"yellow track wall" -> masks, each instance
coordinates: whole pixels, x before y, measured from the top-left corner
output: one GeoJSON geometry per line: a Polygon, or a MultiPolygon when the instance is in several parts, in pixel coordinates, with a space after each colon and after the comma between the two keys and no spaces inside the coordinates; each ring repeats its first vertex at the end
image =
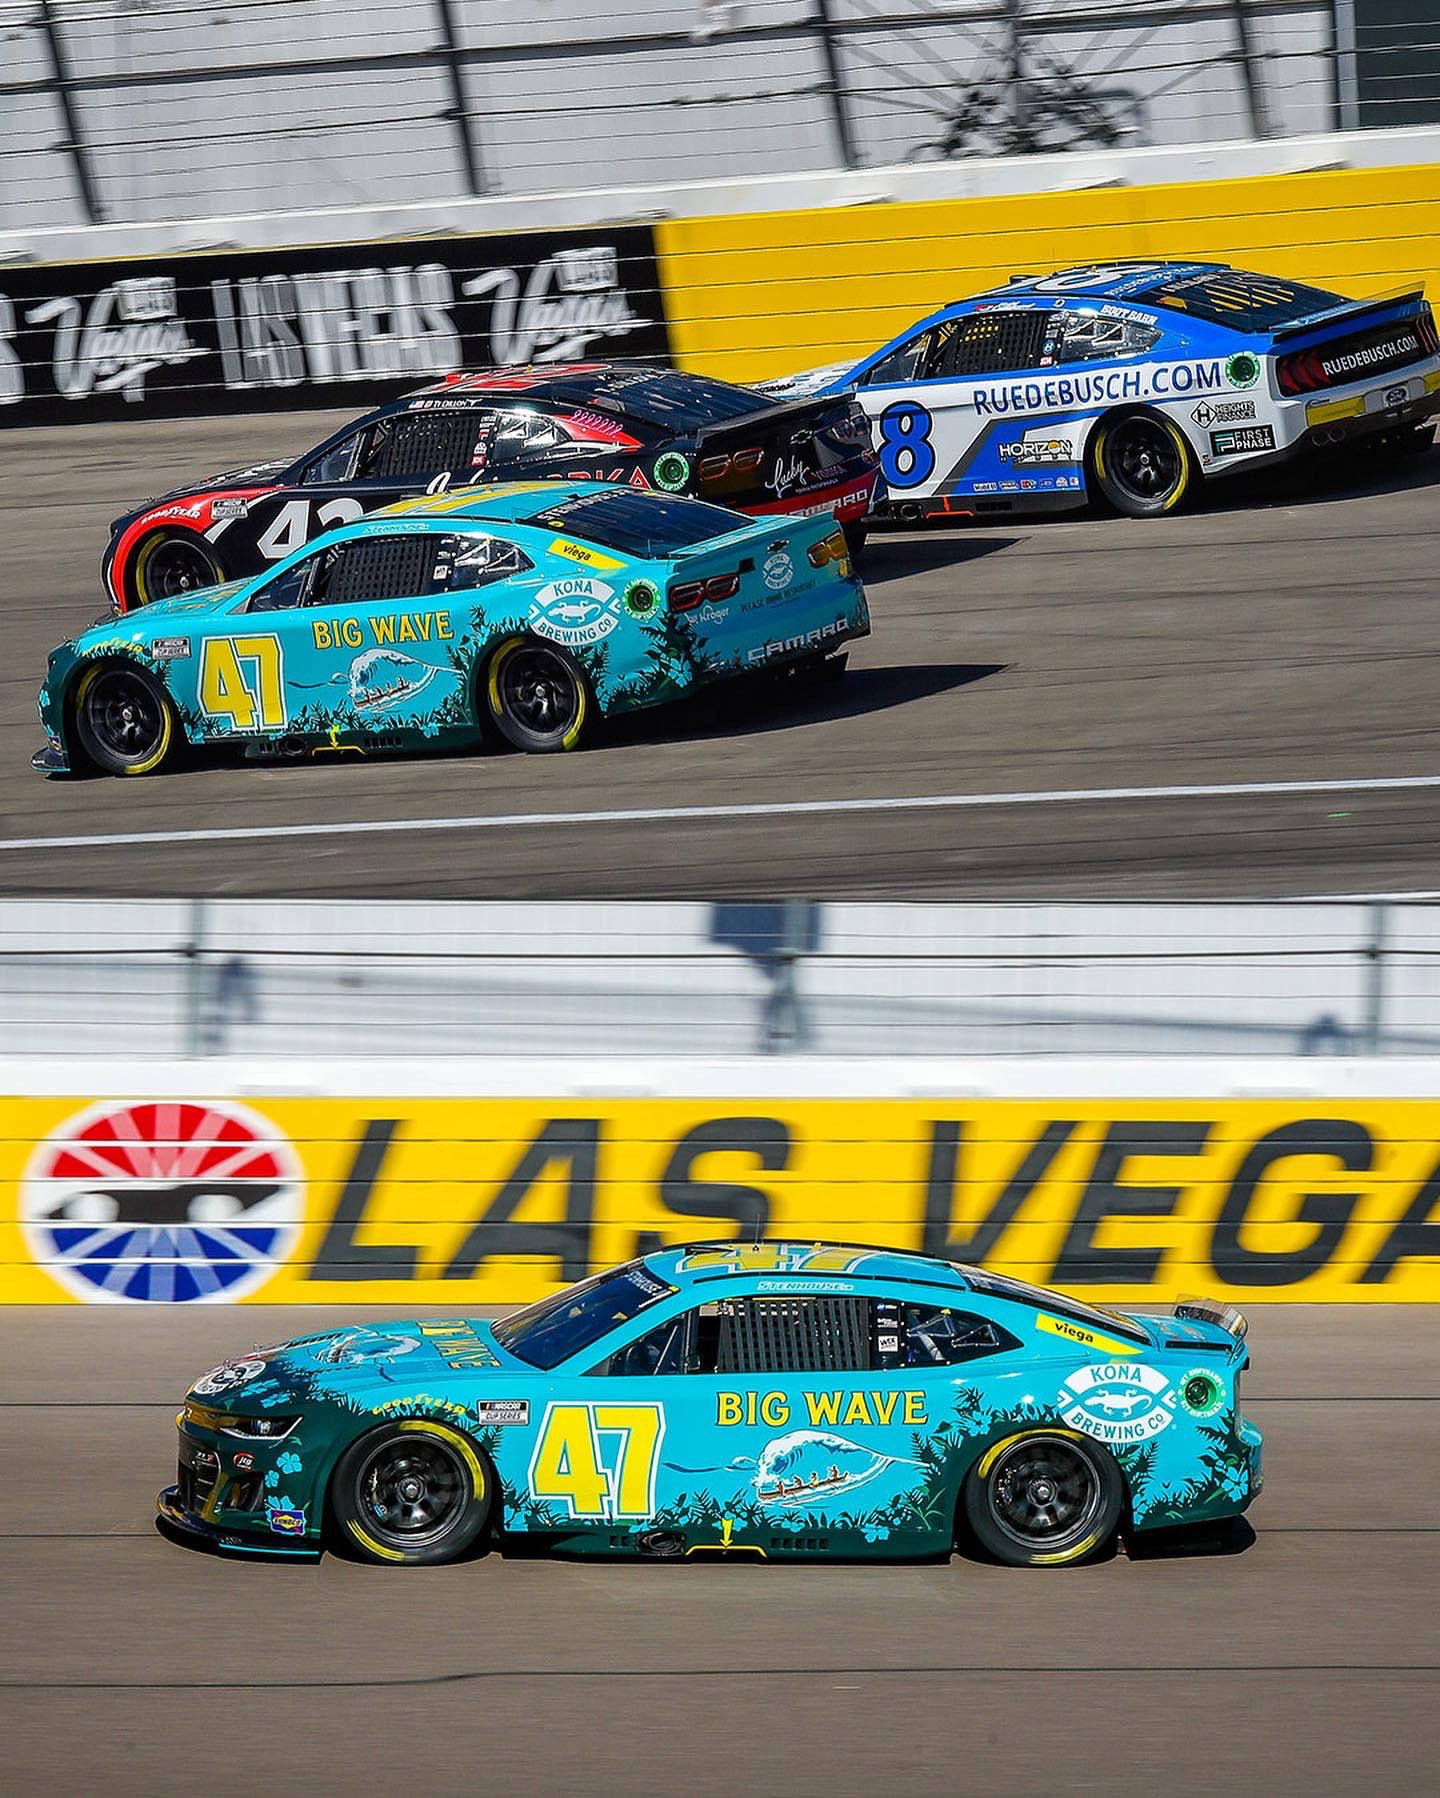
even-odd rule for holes
{"type": "Polygon", "coordinates": [[[666,221],[655,228],[673,350],[680,366],[743,382],[859,356],[945,303],[982,291],[1016,273],[1040,273],[1115,258],[1149,257],[1214,259],[1328,286],[1358,298],[1435,282],[1440,273],[1440,164],[926,202],[907,202],[666,221]]]}
{"type": "MultiPolygon", "coordinates": [[[[248,1296],[258,1302],[381,1302],[391,1307],[522,1302],[661,1241],[731,1238],[759,1227],[769,1236],[924,1247],[1100,1300],[1158,1302],[1198,1292],[1238,1300],[1420,1301],[1440,1299],[1440,1111],[1433,1102],[1316,1100],[1187,1102],[926,1100],[511,1100],[246,1098],[244,1108],[304,1170],[284,1199],[299,1229],[282,1260],[248,1296]]],[[[54,1142],[107,1107],[81,1098],[0,1099],[0,1303],[69,1302],[75,1297],[48,1270],[44,1234],[22,1220],[50,1213],[58,1191],[36,1175],[54,1167],[54,1142]]],[[[155,1186],[153,1166],[116,1177],[97,1161],[95,1186],[155,1186]]]]}

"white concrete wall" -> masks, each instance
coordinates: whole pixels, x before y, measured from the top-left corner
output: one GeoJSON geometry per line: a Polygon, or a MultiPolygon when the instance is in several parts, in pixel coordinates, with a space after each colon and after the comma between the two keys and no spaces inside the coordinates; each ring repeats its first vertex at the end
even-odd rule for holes
{"type": "Polygon", "coordinates": [[[31,1055],[104,1054],[119,1062],[191,1052],[233,1056],[497,1055],[742,1056],[759,1051],[847,1056],[1286,1055],[1421,1054],[1440,1049],[1440,905],[1400,904],[1194,905],[827,905],[817,910],[818,948],[796,961],[791,990],[773,969],[716,939],[713,909],[703,905],[379,903],[16,900],[0,902],[0,1006],[9,1051],[31,1055]],[[1383,959],[1370,956],[1378,920],[1383,931],[1383,959]]]}
{"type": "MultiPolygon", "coordinates": [[[[298,211],[466,195],[436,6],[421,0],[246,0],[234,7],[55,0],[54,11],[105,217],[113,222],[213,218],[257,210],[298,211]]],[[[727,7],[682,0],[456,0],[457,37],[465,55],[464,90],[486,193],[515,195],[833,169],[842,163],[826,66],[811,0],[741,0],[727,7]]],[[[1232,22],[1227,16],[1161,17],[1139,0],[1111,0],[1098,24],[1093,0],[1026,0],[1031,103],[1043,98],[1046,63],[1060,63],[1116,112],[1127,147],[1215,142],[1250,134],[1232,22]]],[[[941,134],[947,106],[968,83],[992,89],[1005,78],[1006,39],[998,0],[959,0],[943,6],[887,0],[881,29],[867,0],[833,0],[836,58],[862,168],[904,163],[941,134]]],[[[56,97],[31,90],[50,73],[38,10],[23,0],[0,0],[0,231],[32,231],[84,222],[56,97]]],[[[1329,6],[1312,0],[1274,0],[1254,26],[1270,128],[1281,136],[1327,130],[1332,123],[1329,6]]]]}

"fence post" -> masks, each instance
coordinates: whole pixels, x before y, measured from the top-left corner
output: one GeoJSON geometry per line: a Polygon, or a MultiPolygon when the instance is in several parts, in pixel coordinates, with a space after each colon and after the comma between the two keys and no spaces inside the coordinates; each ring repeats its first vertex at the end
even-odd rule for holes
{"type": "Polygon", "coordinates": [[[1251,137],[1259,138],[1274,135],[1269,118],[1258,54],[1253,39],[1245,0],[1232,0],[1238,47],[1238,57],[1241,67],[1251,137]]]}
{"type": "Polygon", "coordinates": [[[87,224],[104,223],[105,215],[94,184],[88,153],[74,95],[74,83],[69,70],[68,61],[51,0],[40,0],[39,9],[41,26],[46,42],[54,87],[58,97],[66,131],[66,141],[59,147],[70,154],[87,224]]]}
{"type": "Polygon", "coordinates": [[[1362,1042],[1363,1052],[1372,1055],[1379,1054],[1383,1027],[1386,963],[1390,908],[1386,902],[1375,902],[1368,908],[1370,923],[1369,941],[1364,952],[1367,962],[1362,1042]]]}
{"type": "Polygon", "coordinates": [[[762,1007],[762,1026],[759,1052],[768,1055],[801,1052],[808,1044],[810,1034],[801,999],[797,976],[798,964],[817,949],[819,940],[819,907],[814,901],[788,900],[781,905],[780,929],[774,947],[764,959],[770,986],[762,1007]]]}
{"type": "Polygon", "coordinates": [[[189,903],[189,927],[188,940],[179,952],[186,961],[186,975],[184,992],[183,1051],[187,1058],[196,1058],[206,1053],[204,1024],[206,967],[205,956],[206,934],[206,901],[194,897],[189,903]]]}
{"type": "Polygon", "coordinates": [[[853,170],[860,166],[852,133],[845,92],[843,87],[836,43],[836,30],[830,0],[815,0],[815,22],[826,69],[826,89],[830,104],[840,158],[844,167],[853,170]]]}
{"type": "Polygon", "coordinates": [[[1027,97],[1025,93],[1024,56],[1024,32],[1022,12],[1022,0],[1004,0],[1006,77],[1009,85],[1009,104],[1010,118],[1018,142],[1027,124],[1027,97]]]}
{"type": "Polygon", "coordinates": [[[1356,61],[1356,33],[1355,0],[1333,0],[1333,43],[1335,70],[1334,83],[1336,117],[1335,128],[1342,131],[1355,131],[1361,128],[1356,61]]]}
{"type": "Polygon", "coordinates": [[[472,130],[460,49],[456,33],[451,0],[435,0],[440,27],[451,97],[450,115],[454,122],[469,195],[481,198],[487,190],[484,183],[482,166],[472,130]]]}

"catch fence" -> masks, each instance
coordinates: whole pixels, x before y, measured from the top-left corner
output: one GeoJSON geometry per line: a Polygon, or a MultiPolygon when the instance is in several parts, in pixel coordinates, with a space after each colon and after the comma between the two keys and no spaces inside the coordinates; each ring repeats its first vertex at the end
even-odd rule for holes
{"type": "Polygon", "coordinates": [[[677,1057],[799,1054],[856,1057],[1115,1055],[1424,1055],[1440,1048],[1440,906],[1429,904],[1164,905],[560,904],[78,899],[0,902],[0,1009],[11,1056],[100,1055],[119,1068],[146,1057],[520,1056],[677,1057]]]}
{"type": "Polygon", "coordinates": [[[0,230],[13,230],[618,187],[768,174],[778,169],[864,169],[920,161],[1218,141],[1440,122],[1440,34],[1431,0],[625,0],[229,0],[2,0],[0,230]]]}

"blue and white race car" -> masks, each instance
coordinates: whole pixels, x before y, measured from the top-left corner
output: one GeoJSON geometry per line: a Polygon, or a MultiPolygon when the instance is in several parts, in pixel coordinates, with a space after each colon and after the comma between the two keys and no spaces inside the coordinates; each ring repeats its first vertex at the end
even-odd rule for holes
{"type": "Polygon", "coordinates": [[[1361,436],[1383,437],[1397,448],[1426,447],[1440,403],[1440,336],[1422,292],[1358,303],[1313,286],[1200,262],[1136,261],[1015,279],[989,293],[946,306],[864,359],[765,384],[776,396],[856,391],[873,425],[887,494],[874,515],[913,520],[950,511],[969,515],[1079,506],[1096,494],[1130,517],[1173,513],[1206,478],[1231,475],[1361,436]]]}

